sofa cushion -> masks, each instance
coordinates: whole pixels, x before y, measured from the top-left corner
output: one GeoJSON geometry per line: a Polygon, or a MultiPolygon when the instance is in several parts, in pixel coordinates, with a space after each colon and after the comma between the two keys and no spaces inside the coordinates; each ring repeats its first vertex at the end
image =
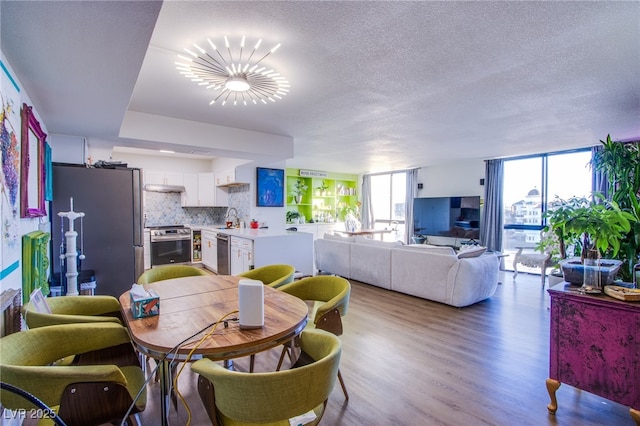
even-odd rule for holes
{"type": "Polygon", "coordinates": [[[355,242],[355,237],[346,237],[339,234],[333,234],[325,233],[323,237],[324,239],[335,240],[343,242],[355,242]]]}
{"type": "Polygon", "coordinates": [[[457,255],[459,259],[466,258],[477,257],[481,255],[486,251],[486,247],[482,246],[462,246],[460,250],[457,255]]]}
{"type": "Polygon", "coordinates": [[[390,248],[404,245],[400,241],[394,242],[387,242],[374,239],[363,236],[355,236],[355,243],[361,244],[374,245],[382,247],[386,247],[390,248]]]}
{"type": "Polygon", "coordinates": [[[454,255],[455,251],[452,247],[448,246],[441,246],[425,244],[409,244],[403,248],[421,250],[426,252],[444,254],[454,255]]]}

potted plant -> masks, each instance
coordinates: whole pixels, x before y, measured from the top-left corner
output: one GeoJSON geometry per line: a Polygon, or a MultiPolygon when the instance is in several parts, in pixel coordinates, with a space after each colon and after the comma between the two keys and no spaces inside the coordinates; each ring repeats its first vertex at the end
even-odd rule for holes
{"type": "Polygon", "coordinates": [[[607,201],[601,193],[595,193],[593,201],[585,198],[573,197],[568,200],[556,198],[550,211],[546,213],[548,225],[544,231],[551,231],[557,239],[560,262],[565,280],[575,284],[584,283],[585,274],[592,272],[596,273],[595,287],[599,283],[610,284],[621,266],[622,262],[615,259],[602,259],[603,255],[617,256],[620,246],[620,241],[629,231],[635,219],[633,215],[621,209],[615,201],[607,201]],[[569,258],[566,251],[570,246],[579,251],[580,257],[569,258]]]}
{"type": "Polygon", "coordinates": [[[640,142],[614,142],[608,134],[606,141],[600,141],[602,147],[595,151],[591,164],[593,170],[605,176],[610,199],[616,202],[621,209],[630,213],[635,217],[635,221],[631,224],[631,229],[620,240],[620,248],[616,258],[622,261],[624,266],[620,271],[620,275],[623,281],[629,282],[633,281],[632,275],[633,265],[637,262],[640,249],[640,142]]]}
{"type": "Polygon", "coordinates": [[[308,188],[308,187],[305,183],[301,178],[298,178],[294,183],[292,186],[290,191],[293,196],[295,204],[300,204],[302,200],[302,198],[305,194],[308,188]]]}
{"type": "Polygon", "coordinates": [[[299,221],[298,220],[301,216],[300,212],[299,212],[295,210],[291,210],[286,212],[286,219],[287,223],[296,223],[299,221]]]}
{"type": "Polygon", "coordinates": [[[315,192],[317,196],[323,196],[328,195],[327,192],[328,188],[329,188],[325,180],[322,180],[320,186],[316,187],[316,191],[315,192]]]}

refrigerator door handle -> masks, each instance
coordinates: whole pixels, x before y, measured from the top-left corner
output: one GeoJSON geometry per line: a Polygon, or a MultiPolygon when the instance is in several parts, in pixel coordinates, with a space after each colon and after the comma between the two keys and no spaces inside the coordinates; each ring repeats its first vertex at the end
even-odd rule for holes
{"type": "Polygon", "coordinates": [[[144,271],[144,246],[134,246],[134,254],[135,262],[134,267],[135,283],[144,271]]]}
{"type": "Polygon", "coordinates": [[[142,246],[144,243],[143,239],[144,237],[144,221],[143,217],[144,215],[142,189],[142,175],[140,169],[132,169],[133,198],[134,234],[134,246],[142,246]]]}

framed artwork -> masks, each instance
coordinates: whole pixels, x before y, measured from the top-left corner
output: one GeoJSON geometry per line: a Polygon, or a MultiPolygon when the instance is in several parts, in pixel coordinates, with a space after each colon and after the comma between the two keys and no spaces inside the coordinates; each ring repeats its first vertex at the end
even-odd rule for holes
{"type": "Polygon", "coordinates": [[[0,172],[0,234],[2,235],[0,247],[1,264],[0,269],[0,279],[3,280],[15,271],[19,270],[21,249],[20,213],[21,151],[21,136],[20,89],[15,80],[0,59],[0,143],[1,147],[0,172]]]}
{"type": "Polygon", "coordinates": [[[32,108],[23,103],[21,114],[22,118],[21,163],[21,217],[26,218],[46,216],[45,203],[45,164],[44,160],[45,152],[45,143],[46,135],[42,130],[38,121],[33,112],[32,108]]]}
{"type": "Polygon", "coordinates": [[[284,169],[276,169],[256,167],[256,193],[257,197],[256,204],[259,207],[284,207],[284,169]]]}

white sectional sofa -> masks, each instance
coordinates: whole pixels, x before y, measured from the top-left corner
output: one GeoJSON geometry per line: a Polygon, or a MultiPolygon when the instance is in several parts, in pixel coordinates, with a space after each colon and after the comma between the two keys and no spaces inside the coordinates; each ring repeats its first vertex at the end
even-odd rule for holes
{"type": "Polygon", "coordinates": [[[450,247],[422,245],[404,245],[373,240],[363,237],[343,237],[325,234],[324,238],[315,240],[316,267],[320,272],[331,273],[387,289],[458,307],[468,306],[492,296],[497,288],[499,260],[494,254],[471,250],[457,253],[450,247]]]}

